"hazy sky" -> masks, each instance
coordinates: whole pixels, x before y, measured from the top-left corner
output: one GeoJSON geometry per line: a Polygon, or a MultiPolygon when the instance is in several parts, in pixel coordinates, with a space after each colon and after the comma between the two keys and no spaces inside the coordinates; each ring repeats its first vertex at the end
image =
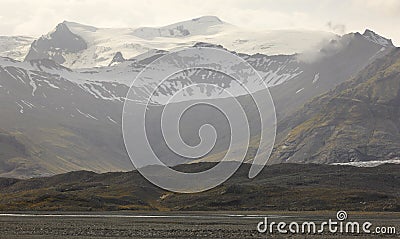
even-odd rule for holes
{"type": "Polygon", "coordinates": [[[54,0],[0,0],[0,35],[25,35],[38,36],[46,33],[54,28],[57,23],[67,20],[100,27],[122,27],[155,26],[165,25],[205,15],[214,15],[229,23],[240,26],[259,29],[291,29],[295,28],[328,30],[340,33],[355,31],[364,31],[367,27],[380,34],[393,39],[396,44],[400,46],[400,0],[394,0],[261,0],[141,0],[64,0],[60,1],[54,0]]]}

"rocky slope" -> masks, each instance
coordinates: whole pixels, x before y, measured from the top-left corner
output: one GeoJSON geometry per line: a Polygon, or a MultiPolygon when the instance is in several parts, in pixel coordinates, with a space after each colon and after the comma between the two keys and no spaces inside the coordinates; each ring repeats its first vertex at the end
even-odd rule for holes
{"type": "Polygon", "coordinates": [[[123,97],[127,87],[114,83],[102,83],[102,88],[98,87],[96,82],[89,83],[84,80],[79,83],[67,79],[70,70],[47,60],[32,61],[28,63],[22,63],[0,57],[0,101],[1,107],[0,128],[2,133],[0,174],[4,176],[25,177],[40,176],[85,168],[92,168],[96,171],[103,171],[128,170],[133,169],[124,151],[120,129],[120,116],[121,100],[118,96],[123,97]],[[90,93],[89,87],[99,95],[105,94],[102,98],[90,93]]]}
{"type": "Polygon", "coordinates": [[[350,80],[341,84],[333,90],[316,98],[309,102],[301,109],[280,124],[282,135],[286,135],[277,147],[272,160],[276,162],[327,163],[342,163],[346,162],[400,160],[400,107],[400,49],[395,49],[388,55],[375,61],[350,80]]]}

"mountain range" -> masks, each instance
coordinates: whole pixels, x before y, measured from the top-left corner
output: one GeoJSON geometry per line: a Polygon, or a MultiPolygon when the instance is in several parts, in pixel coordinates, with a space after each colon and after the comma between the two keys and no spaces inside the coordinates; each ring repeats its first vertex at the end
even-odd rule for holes
{"type": "Polygon", "coordinates": [[[43,59],[41,58],[51,59],[58,63],[70,68],[86,68],[102,66],[107,66],[112,58],[120,51],[127,60],[155,49],[169,51],[191,46],[199,42],[205,42],[224,46],[232,50],[248,54],[260,53],[265,54],[291,54],[309,49],[319,44],[323,40],[328,40],[338,37],[332,33],[317,31],[293,31],[289,30],[275,31],[251,31],[231,25],[214,16],[202,17],[158,28],[147,27],[118,29],[99,28],[66,21],[61,23],[51,32],[34,41],[24,60],[43,59]]]}
{"type": "MultiPolygon", "coordinates": [[[[399,124],[395,106],[399,101],[397,87],[400,78],[396,72],[398,52],[390,40],[367,29],[363,34],[351,33],[341,36],[326,32],[285,30],[252,32],[232,25],[212,16],[207,16],[158,28],[104,29],[65,21],[57,25],[55,29],[37,39],[26,37],[2,37],[0,43],[0,106],[2,114],[0,118],[0,176],[25,178],[51,175],[75,170],[90,170],[98,172],[127,171],[134,169],[124,148],[121,129],[121,119],[123,104],[130,85],[140,71],[156,59],[172,51],[189,47],[210,47],[228,50],[245,60],[257,71],[268,86],[275,104],[278,123],[277,143],[270,162],[333,163],[396,160],[399,142],[397,128],[399,124]]],[[[218,120],[205,109],[200,109],[196,114],[187,117],[183,139],[196,144],[198,137],[192,134],[204,123],[213,123],[222,137],[211,153],[199,161],[215,161],[227,149],[229,135],[222,120],[218,120]]],[[[206,74],[199,69],[174,75],[170,84],[165,85],[159,96],[172,95],[184,86],[187,76],[195,83],[213,82],[226,89],[235,91],[232,79],[216,74],[206,74]]],[[[162,160],[171,165],[191,162],[178,157],[163,143],[158,128],[154,127],[149,139],[162,160]]],[[[139,99],[147,99],[149,86],[155,83],[155,79],[150,79],[134,90],[139,99]]],[[[257,111],[248,102],[247,95],[237,95],[239,102],[248,107],[246,111],[248,118],[257,118],[257,111]]],[[[163,105],[156,105],[150,109],[150,123],[155,125],[163,105]]],[[[259,126],[256,122],[251,125],[252,140],[256,146],[259,126]]],[[[218,91],[205,92],[218,101],[218,91]]]]}

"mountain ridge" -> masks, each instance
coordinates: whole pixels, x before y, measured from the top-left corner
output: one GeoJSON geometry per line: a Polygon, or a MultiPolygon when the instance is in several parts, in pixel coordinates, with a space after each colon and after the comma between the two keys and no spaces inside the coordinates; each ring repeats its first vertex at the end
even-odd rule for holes
{"type": "Polygon", "coordinates": [[[292,54],[296,52],[300,52],[314,45],[318,45],[321,39],[332,39],[337,36],[328,32],[318,31],[266,31],[252,32],[248,30],[236,27],[228,23],[221,21],[217,16],[205,16],[180,22],[161,27],[131,28],[99,28],[72,22],[65,21],[61,23],[51,32],[36,40],[41,42],[41,46],[32,45],[31,52],[28,56],[27,60],[33,59],[39,57],[55,58],[58,63],[70,68],[86,68],[100,66],[106,66],[109,64],[116,52],[121,52],[127,59],[132,58],[140,54],[156,49],[170,51],[192,46],[197,42],[205,41],[214,44],[221,44],[230,49],[240,52],[251,54],[255,53],[292,54]],[[81,47],[69,49],[51,49],[52,45],[54,46],[60,43],[48,42],[50,35],[56,33],[60,31],[59,35],[70,36],[64,31],[70,32],[80,38],[79,42],[81,47]],[[307,41],[298,41],[290,40],[293,38],[300,38],[307,39],[307,41]],[[88,49],[84,48],[85,41],[88,49]]]}
{"type": "MultiPolygon", "coordinates": [[[[160,27],[130,28],[99,28],[65,20],[57,25],[54,30],[35,40],[29,50],[17,50],[13,53],[2,52],[0,47],[0,55],[7,56],[13,56],[20,55],[17,60],[24,57],[28,60],[45,58],[53,60],[70,68],[84,68],[109,65],[116,53],[120,52],[128,59],[156,49],[168,51],[192,46],[201,41],[213,44],[221,44],[234,51],[249,54],[261,53],[271,55],[302,53],[311,49],[320,47],[321,41],[333,40],[338,36],[331,34],[312,31],[286,31],[282,30],[274,31],[260,31],[256,33],[239,28],[222,21],[216,16],[204,16],[160,27]],[[75,46],[58,47],[63,45],[61,40],[52,40],[51,34],[61,35],[70,38],[72,42],[76,42],[75,46]],[[135,36],[135,32],[145,31],[146,29],[158,35],[140,40],[140,36],[135,36]],[[189,30],[200,37],[189,36],[192,34],[183,36],[179,29],[189,30]],[[164,40],[153,40],[161,37],[160,32],[167,32],[164,40]],[[304,41],[291,41],[301,37],[304,41]],[[178,34],[171,35],[175,30],[178,34]],[[243,39],[236,39],[239,35],[243,39]],[[37,41],[41,42],[38,47],[37,41]],[[207,29],[211,29],[209,33],[207,29]]],[[[370,41],[385,47],[393,46],[391,40],[381,36],[366,28],[363,36],[370,41]]]]}
{"type": "MultiPolygon", "coordinates": [[[[36,178],[24,180],[4,178],[0,178],[0,211],[116,211],[120,210],[137,211],[194,211],[237,210],[244,211],[265,210],[283,210],[287,211],[298,210],[304,211],[329,210],[336,210],[343,207],[347,210],[368,211],[385,211],[398,212],[400,208],[400,199],[396,190],[399,183],[399,165],[383,165],[373,168],[357,168],[348,166],[285,164],[267,166],[255,179],[248,179],[247,175],[250,165],[244,163],[231,178],[216,188],[198,194],[183,194],[167,192],[151,184],[136,171],[99,174],[85,171],[79,171],[43,178],[36,178]]],[[[216,164],[210,163],[195,164],[175,166],[175,169],[183,172],[202,171],[216,164]]]]}
{"type": "Polygon", "coordinates": [[[281,126],[288,128],[286,137],[278,147],[272,161],[285,162],[305,162],[338,163],[349,162],[399,159],[400,155],[398,155],[400,138],[398,129],[399,125],[398,118],[399,113],[397,108],[400,101],[399,69],[400,61],[400,49],[396,48],[388,55],[375,61],[350,80],[342,83],[335,88],[305,104],[304,108],[296,112],[291,118],[286,120],[281,126]]]}

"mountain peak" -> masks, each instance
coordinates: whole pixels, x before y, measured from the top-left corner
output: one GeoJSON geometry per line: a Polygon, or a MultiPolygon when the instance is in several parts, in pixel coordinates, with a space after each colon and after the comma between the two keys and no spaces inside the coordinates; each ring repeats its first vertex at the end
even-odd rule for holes
{"type": "Polygon", "coordinates": [[[204,22],[215,23],[220,24],[224,22],[221,20],[216,16],[200,16],[202,17],[192,19],[192,21],[197,22],[204,22]]]}
{"type": "Polygon", "coordinates": [[[64,20],[62,23],[63,24],[67,26],[73,33],[75,29],[78,29],[91,32],[95,32],[99,28],[89,25],[82,24],[77,22],[69,21],[64,20]]]}
{"type": "Polygon", "coordinates": [[[73,33],[64,20],[64,22],[58,24],[54,30],[34,41],[31,45],[31,47],[26,57],[25,56],[25,61],[40,59],[47,59],[52,60],[59,64],[63,64],[65,61],[64,54],[75,53],[79,52],[83,50],[87,49],[87,44],[83,38],[73,33]]]}
{"type": "Polygon", "coordinates": [[[64,20],[63,22],[57,24],[55,28],[51,31],[48,33],[44,35],[42,35],[42,38],[45,38],[50,39],[54,37],[58,37],[60,35],[68,35],[73,34],[70,29],[69,26],[70,22],[68,22],[64,20]]]}
{"type": "Polygon", "coordinates": [[[71,23],[74,24],[78,24],[75,22],[70,21],[66,20],[62,20],[64,21],[59,24],[66,24],[67,25],[71,23]]]}
{"type": "Polygon", "coordinates": [[[380,35],[369,29],[366,29],[362,35],[364,37],[368,40],[377,44],[381,45],[385,47],[392,47],[394,46],[391,40],[384,37],[380,35]]]}
{"type": "Polygon", "coordinates": [[[66,31],[70,32],[70,30],[67,25],[67,23],[68,22],[64,21],[58,24],[53,32],[66,31]]]}

